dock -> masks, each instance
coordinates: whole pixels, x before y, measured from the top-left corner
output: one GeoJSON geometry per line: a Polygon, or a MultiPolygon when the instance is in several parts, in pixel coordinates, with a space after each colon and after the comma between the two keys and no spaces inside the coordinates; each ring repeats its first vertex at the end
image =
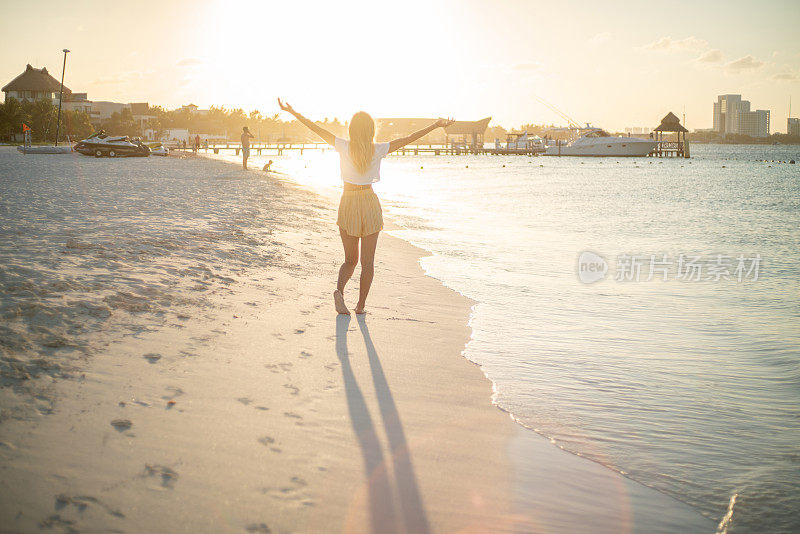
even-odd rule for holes
{"type": "MultiPolygon", "coordinates": [[[[536,148],[525,148],[513,149],[490,147],[492,148],[464,145],[438,145],[434,144],[418,145],[411,144],[399,149],[392,154],[399,155],[450,155],[454,156],[469,155],[520,155],[535,156],[544,151],[536,148]]],[[[319,151],[323,153],[334,148],[326,143],[281,143],[275,144],[255,143],[250,145],[250,154],[259,156],[264,155],[282,156],[293,153],[301,155],[308,151],[319,151]]],[[[201,152],[218,154],[228,152],[232,152],[237,156],[241,155],[241,145],[228,143],[229,144],[217,144],[199,147],[201,152]]],[[[190,146],[185,147],[179,146],[169,149],[173,151],[190,152],[195,152],[194,147],[190,146]]]]}

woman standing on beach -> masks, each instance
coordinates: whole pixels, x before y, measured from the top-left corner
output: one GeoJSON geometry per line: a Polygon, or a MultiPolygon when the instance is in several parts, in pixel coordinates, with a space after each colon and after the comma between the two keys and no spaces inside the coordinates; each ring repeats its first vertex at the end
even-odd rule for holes
{"type": "Polygon", "coordinates": [[[340,168],[344,189],[339,207],[337,221],[346,257],[339,271],[337,287],[333,294],[336,311],[341,314],[350,314],[344,302],[343,292],[346,284],[351,277],[359,260],[359,239],[361,252],[361,272],[358,302],[355,309],[356,314],[365,314],[365,303],[374,275],[374,258],[379,233],[383,228],[382,209],[371,184],[380,180],[380,163],[382,158],[438,128],[452,124],[452,120],[440,119],[429,126],[405,137],[396,139],[388,143],[374,143],[375,128],[373,118],[363,110],[354,114],[349,125],[349,140],[339,138],[297,112],[288,104],[278,99],[280,108],[289,113],[333,147],[340,154],[340,168]]]}

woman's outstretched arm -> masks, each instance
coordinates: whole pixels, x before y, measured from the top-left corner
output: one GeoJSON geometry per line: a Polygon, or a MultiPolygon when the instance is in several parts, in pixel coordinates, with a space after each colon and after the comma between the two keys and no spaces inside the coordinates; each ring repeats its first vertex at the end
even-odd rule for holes
{"type": "Polygon", "coordinates": [[[410,143],[424,136],[439,127],[446,127],[452,124],[455,121],[451,119],[440,119],[429,126],[411,134],[405,137],[396,139],[390,142],[389,151],[390,153],[397,150],[410,143]]]}
{"type": "Polygon", "coordinates": [[[278,104],[281,109],[290,113],[300,122],[319,136],[327,143],[334,147],[335,141],[335,135],[319,126],[292,108],[292,106],[287,103],[280,100],[279,97],[278,104]]]}

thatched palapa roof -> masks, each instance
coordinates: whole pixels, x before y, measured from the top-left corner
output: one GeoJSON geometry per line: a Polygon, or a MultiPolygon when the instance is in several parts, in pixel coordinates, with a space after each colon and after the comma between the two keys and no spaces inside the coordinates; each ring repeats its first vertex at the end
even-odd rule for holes
{"type": "Polygon", "coordinates": [[[654,131],[669,132],[689,132],[686,128],[680,124],[679,118],[670,111],[662,120],[660,125],[654,131]]]}
{"type": "Polygon", "coordinates": [[[479,134],[483,134],[487,128],[492,117],[488,117],[478,121],[456,121],[444,129],[448,135],[460,135],[479,134]]]}
{"type": "MultiPolygon", "coordinates": [[[[25,71],[2,88],[2,92],[15,91],[58,92],[60,88],[60,82],[50,75],[45,68],[37,69],[28,64],[25,71]]],[[[72,93],[66,86],[63,89],[65,94],[72,93]]]]}

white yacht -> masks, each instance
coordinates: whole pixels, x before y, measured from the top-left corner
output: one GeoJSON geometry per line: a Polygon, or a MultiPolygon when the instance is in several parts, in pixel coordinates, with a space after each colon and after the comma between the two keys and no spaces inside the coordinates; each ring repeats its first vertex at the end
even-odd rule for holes
{"type": "Polygon", "coordinates": [[[566,144],[549,145],[543,155],[552,156],[580,156],[601,157],[605,156],[620,157],[636,157],[647,156],[658,144],[653,140],[628,137],[615,137],[599,128],[591,128],[576,139],[566,144]]]}

